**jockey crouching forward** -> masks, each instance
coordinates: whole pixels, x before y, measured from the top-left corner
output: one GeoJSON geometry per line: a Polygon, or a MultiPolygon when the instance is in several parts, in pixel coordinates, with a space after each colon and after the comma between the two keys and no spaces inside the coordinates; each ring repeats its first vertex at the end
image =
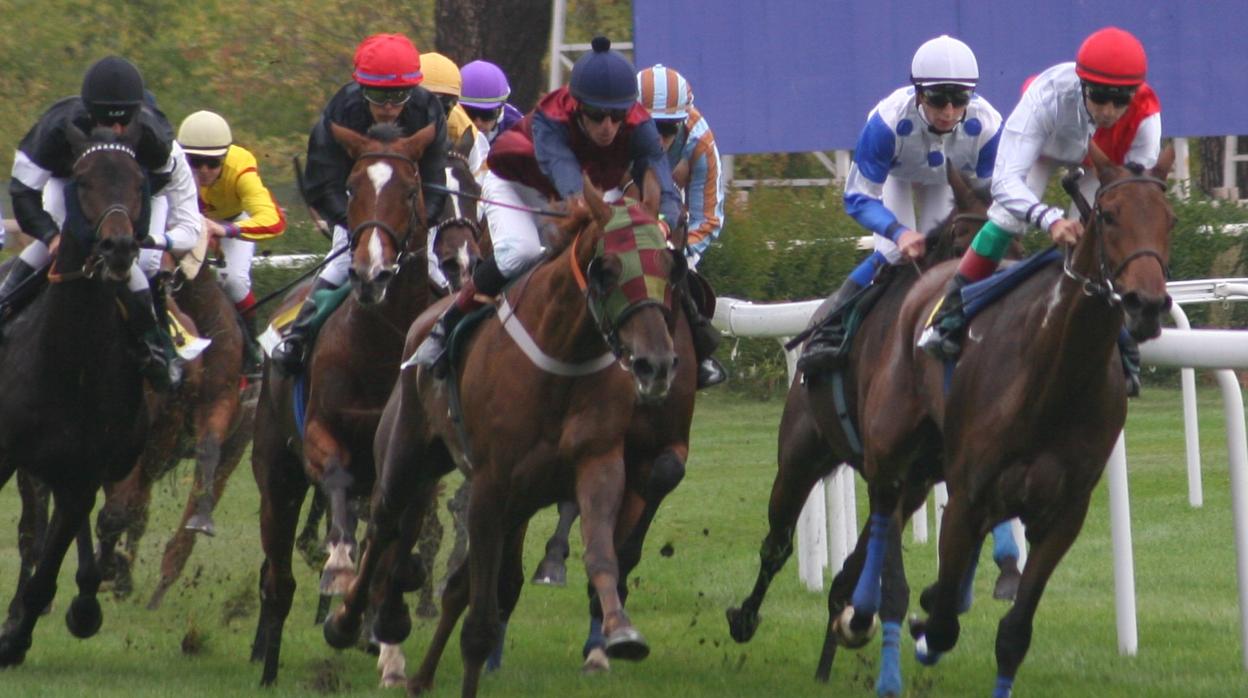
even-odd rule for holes
{"type": "Polygon", "coordinates": [[[132,267],[124,290],[119,295],[126,307],[128,327],[137,340],[141,372],[155,390],[167,390],[179,380],[180,372],[170,338],[161,329],[148,280],[142,270],[145,258],[157,257],[165,250],[181,255],[195,247],[201,220],[195,201],[195,186],[180,147],[174,142],[171,124],[146,96],[139,70],[123,58],[111,56],[95,62],[85,74],[80,96],[64,98],[52,105],[22,139],[15,154],[10,190],[19,227],[35,239],[23,250],[0,288],[0,297],[6,307],[0,321],[11,312],[17,296],[36,285],[25,282],[51,262],[51,245],[66,221],[66,199],[76,194],[67,191],[75,158],[66,133],[74,127],[88,134],[100,126],[120,133],[132,124],[142,130],[134,155],[146,174],[152,195],[149,214],[146,244],[157,249],[145,251],[132,267]]]}
{"type": "MultiPolygon", "coordinates": [[[[331,254],[337,255],[322,269],[285,338],[272,352],[273,362],[291,376],[302,371],[307,355],[307,333],[318,309],[312,297],[317,290],[338,288],[348,279],[350,257],[340,251],[349,245],[346,180],[354,164],[346,152],[333,138],[329,125],[334,122],[364,135],[373,124],[391,123],[400,127],[404,136],[410,136],[430,124],[436,124],[435,138],[421,156],[418,167],[422,182],[444,188],[446,179],[447,129],[442,107],[435,95],[419,86],[423,79],[419,52],[405,36],[398,34],[377,34],[366,38],[355,50],[353,81],[342,87],[328,103],[309,137],[305,177],[308,202],[334,228],[331,254]]],[[[427,219],[418,223],[428,227],[439,218],[446,196],[440,189],[426,189],[423,194],[427,219]]]]}
{"type": "Polygon", "coordinates": [[[856,145],[844,195],[845,209],[859,224],[873,233],[875,251],[856,267],[826,303],[830,308],[797,363],[808,377],[833,367],[844,339],[843,324],[839,319],[848,301],[871,282],[883,265],[904,263],[924,255],[926,234],[948,215],[954,202],[946,168],[950,166],[971,180],[972,186],[986,188],[993,174],[1002,118],[989,102],[973,92],[980,75],[975,55],[963,41],[942,35],[923,43],[912,58],[911,86],[900,88],[880,102],[871,112],[856,145]],[[921,213],[915,214],[916,194],[921,213]]]}
{"type": "MultiPolygon", "coordinates": [[[[920,337],[918,346],[940,360],[953,360],[961,351],[961,332],[966,322],[962,307],[961,287],[988,277],[995,271],[1012,237],[1021,235],[1029,224],[1048,231],[1054,243],[1073,246],[1084,232],[1081,221],[1064,218],[1062,209],[1039,200],[1056,165],[1078,166],[1088,155],[1088,141],[1098,129],[1112,131],[1130,110],[1136,121],[1116,136],[1119,143],[1129,140],[1131,146],[1118,149],[1119,156],[1147,168],[1156,164],[1160,151],[1161,129],[1159,107],[1151,91],[1138,95],[1146,77],[1147,61],[1144,48],[1130,32],[1109,26],[1090,35],[1078,50],[1076,62],[1060,63],[1039,74],[1027,87],[1003,129],[995,166],[989,220],[979,231],[950,282],[933,320],[920,337]],[[1137,97],[1148,102],[1132,110],[1137,97]]],[[[1120,340],[1130,395],[1139,392],[1138,349],[1128,336],[1125,347],[1120,340]]]]}
{"type": "Polygon", "coordinates": [[[433,367],[444,359],[448,334],[463,316],[483,305],[475,296],[495,297],[507,283],[542,257],[537,214],[489,203],[494,202],[524,209],[541,209],[551,197],[570,199],[583,195],[582,171],[595,186],[607,191],[618,186],[631,166],[634,180],[641,181],[647,169],[655,171],[662,193],[660,209],[665,219],[674,221],[680,212],[680,202],[654,123],[638,100],[634,66],[622,55],[612,50],[606,37],[595,37],[591,52],[584,54],[573,67],[570,85],[551,92],[520,122],[501,135],[491,148],[482,192],[494,250],[493,256],[482,261],[415,354],[415,360],[424,367],[433,367]]]}

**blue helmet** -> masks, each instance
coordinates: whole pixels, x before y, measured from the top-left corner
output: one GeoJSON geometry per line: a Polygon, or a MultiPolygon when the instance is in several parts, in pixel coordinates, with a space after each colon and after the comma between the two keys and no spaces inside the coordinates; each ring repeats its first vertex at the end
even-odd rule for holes
{"type": "Polygon", "coordinates": [[[638,95],[636,71],[632,63],[621,54],[610,49],[610,39],[600,36],[591,40],[592,51],[581,56],[573,67],[570,84],[570,90],[573,97],[583,104],[602,109],[626,109],[636,102],[638,95]]]}

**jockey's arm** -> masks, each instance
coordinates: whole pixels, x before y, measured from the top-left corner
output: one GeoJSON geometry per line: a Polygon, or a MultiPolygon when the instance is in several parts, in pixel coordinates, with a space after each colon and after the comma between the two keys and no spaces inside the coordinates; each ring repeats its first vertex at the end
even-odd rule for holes
{"type": "Polygon", "coordinates": [[[864,127],[854,150],[854,156],[846,183],[843,200],[846,212],[861,226],[894,242],[907,229],[883,203],[883,189],[896,155],[896,137],[893,131],[877,113],[873,113],[864,127]]]}
{"type": "Polygon", "coordinates": [[[33,162],[26,153],[19,149],[15,155],[9,190],[13,204],[14,216],[21,230],[33,237],[46,243],[58,233],[58,227],[54,219],[43,207],[43,188],[51,178],[52,173],[33,162]]]}
{"type": "Polygon", "coordinates": [[[719,234],[722,226],[725,196],[720,177],[720,157],[713,140],[699,140],[694,143],[689,161],[689,183],[686,189],[686,205],[690,216],[687,246],[687,253],[700,257],[719,234]]]}
{"type": "Polygon", "coordinates": [[[1136,163],[1147,169],[1154,167],[1160,155],[1161,149],[1162,126],[1160,112],[1144,118],[1139,124],[1134,138],[1126,156],[1126,162],[1136,163]]]}
{"type": "Polygon", "coordinates": [[[534,113],[532,124],[532,136],[535,157],[540,170],[551,182],[562,199],[569,199],[581,192],[583,187],[581,166],[569,145],[567,126],[549,118],[539,110],[534,113]]]}
{"type": "Polygon", "coordinates": [[[646,169],[653,171],[658,180],[661,192],[660,213],[670,225],[675,225],[682,212],[683,206],[680,194],[676,189],[671,172],[671,166],[666,153],[663,149],[654,120],[646,120],[634,131],[631,144],[634,181],[643,182],[646,169]]]}
{"type": "Polygon", "coordinates": [[[994,218],[994,222],[1009,230],[1021,230],[1022,223],[1031,224],[1046,231],[1064,215],[1060,208],[1043,203],[1027,184],[1027,177],[1040,156],[1047,132],[1042,114],[1023,112],[1030,90],[1004,125],[994,168],[991,190],[994,203],[1004,207],[1016,222],[999,221],[994,218]]]}
{"type": "Polygon", "coordinates": [[[309,205],[331,226],[347,227],[347,201],[345,184],[350,170],[350,162],[345,150],[332,138],[327,117],[322,116],[313,128],[309,136],[306,155],[304,195],[309,205]]]}
{"type": "Polygon", "coordinates": [[[179,256],[195,248],[198,240],[202,224],[202,218],[198,208],[197,187],[181,146],[175,142],[168,163],[157,172],[169,174],[169,182],[159,192],[154,192],[152,196],[162,196],[169,203],[165,231],[148,231],[156,245],[179,256]]]}
{"type": "Polygon", "coordinates": [[[253,167],[249,168],[239,175],[236,181],[237,195],[248,218],[237,223],[224,223],[226,237],[238,237],[251,241],[259,241],[271,239],[281,235],[286,228],[286,219],[284,213],[253,167]]]}

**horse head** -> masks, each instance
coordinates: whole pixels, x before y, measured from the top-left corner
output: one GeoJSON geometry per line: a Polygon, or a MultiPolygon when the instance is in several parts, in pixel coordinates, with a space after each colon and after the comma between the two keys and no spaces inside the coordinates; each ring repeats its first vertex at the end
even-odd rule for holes
{"type": "Polygon", "coordinates": [[[1174,160],[1173,147],[1167,147],[1155,167],[1147,171],[1135,166],[1122,167],[1114,165],[1096,148],[1091,149],[1092,160],[1101,184],[1091,207],[1087,231],[1078,246],[1084,248],[1083,256],[1094,255],[1096,269],[1092,274],[1101,278],[1092,280],[1091,289],[1102,289],[1111,301],[1121,300],[1126,328],[1137,341],[1155,338],[1161,332],[1161,314],[1169,310],[1172,302],[1166,287],[1170,249],[1170,234],[1176,219],[1165,193],[1165,178],[1174,160]]]}
{"type": "Polygon", "coordinates": [[[461,150],[464,144],[463,140],[448,153],[446,173],[449,192],[443,215],[429,241],[429,253],[438,270],[445,278],[453,291],[458,291],[469,278],[482,257],[481,247],[482,229],[479,222],[477,198],[480,194],[480,187],[473,176],[465,154],[461,150]],[[470,196],[457,196],[455,192],[461,192],[470,196]]]}
{"type": "Polygon", "coordinates": [[[61,263],[58,268],[80,265],[87,276],[100,274],[104,280],[117,281],[126,279],[138,254],[139,244],[135,234],[145,206],[144,187],[145,176],[136,159],[135,148],[141,134],[140,127],[134,122],[119,135],[107,128],[97,128],[89,136],[72,125],[66,133],[75,159],[71,174],[72,196],[67,196],[67,220],[58,253],[61,263]]]}
{"type": "Polygon", "coordinates": [[[683,255],[670,247],[657,221],[659,190],[657,181],[652,174],[647,174],[642,202],[611,206],[604,202],[601,194],[585,177],[583,205],[576,199],[569,211],[571,217],[559,226],[566,232],[579,230],[572,243],[572,257],[575,271],[598,329],[624,367],[632,372],[639,401],[652,405],[665,399],[674,380],[677,358],[672,335],[672,291],[687,270],[683,255]]]}
{"type": "MultiPolygon", "coordinates": [[[[991,202],[987,191],[975,189],[958,170],[950,164],[946,167],[947,179],[952,191],[953,206],[947,218],[926,234],[928,241],[924,267],[963,256],[975,236],[988,219],[987,212],[991,202]]],[[[1006,253],[1007,258],[1018,259],[1023,256],[1022,245],[1015,239],[1006,253]]]]}
{"type": "Polygon", "coordinates": [[[418,164],[420,158],[435,136],[435,127],[431,124],[405,138],[399,128],[391,124],[376,124],[364,135],[335,124],[330,124],[333,136],[355,162],[347,178],[349,235],[352,258],[349,276],[357,301],[364,306],[383,302],[391,281],[397,276],[402,264],[424,246],[424,237],[412,234],[423,228],[426,215],[418,164]]]}

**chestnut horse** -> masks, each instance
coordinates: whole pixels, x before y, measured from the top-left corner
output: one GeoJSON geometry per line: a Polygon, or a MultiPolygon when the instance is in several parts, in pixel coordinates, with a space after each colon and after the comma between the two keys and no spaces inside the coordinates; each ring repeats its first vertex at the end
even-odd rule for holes
{"type": "MultiPolygon", "coordinates": [[[[813,379],[798,373],[789,390],[779,432],[778,471],[773,485],[768,514],[770,528],[760,551],[760,571],[753,591],[740,607],[728,610],[731,635],[738,642],[750,641],[760,621],[759,610],[772,579],[790,557],[796,521],[813,485],[844,462],[861,471],[863,456],[856,432],[871,420],[864,396],[874,389],[883,372],[877,359],[898,329],[895,316],[906,294],[919,277],[914,266],[903,266],[885,269],[876,283],[881,287],[875,305],[856,332],[843,370],[845,415],[852,420],[852,436],[838,417],[837,399],[828,375],[813,379]]],[[[939,461],[929,456],[913,469],[889,544],[884,566],[885,580],[881,619],[898,631],[907,609],[909,592],[900,558],[902,525],[925,499],[929,489],[940,477],[939,461]]],[[[972,191],[958,172],[950,170],[948,174],[955,206],[945,221],[929,234],[923,268],[959,256],[987,218],[988,201],[972,191]]],[[[816,677],[823,682],[828,679],[840,634],[840,615],[857,580],[864,557],[868,532],[865,527],[858,545],[832,583],[828,598],[829,626],[816,677]]],[[[879,685],[887,692],[901,683],[899,662],[886,654],[881,664],[879,685]]],[[[811,325],[827,313],[826,304],[817,310],[811,325]]],[[[865,639],[845,638],[846,645],[861,646],[865,639]]],[[[1022,253],[1017,242],[1009,253],[1013,258],[1022,253]]],[[[925,456],[939,453],[934,447],[925,456]]]]}
{"type": "Polygon", "coordinates": [[[0,637],[0,667],[22,663],[39,616],[55,596],[57,574],[71,541],[79,539],[78,593],[67,611],[66,622],[70,632],[81,639],[96,634],[103,618],[97,597],[101,577],[90,552],[89,514],[101,483],[122,478],[134,464],[142,447],[147,424],[141,377],[124,320],[118,310],[120,285],[125,283],[140,248],[134,232],[144,207],[144,173],[133,152],[141,132],[133,123],[119,137],[107,129],[96,129],[89,137],[71,125],[67,134],[75,159],[66,193],[67,219],[49,278],[53,283],[6,327],[6,338],[0,345],[0,486],[19,469],[50,487],[55,508],[34,570],[10,606],[12,614],[0,637]]]}
{"type": "MultiPolygon", "coordinates": [[[[440,478],[456,465],[471,473],[468,563],[454,572],[444,593],[441,619],[419,673],[408,682],[409,693],[428,691],[450,633],[467,606],[460,647],[465,661],[463,695],[475,695],[486,659],[500,639],[501,626],[516,604],[523,581],[521,553],[528,520],[538,509],[574,495],[581,506],[587,572],[602,604],[606,654],[639,661],[650,652],[647,643],[625,614],[618,590],[620,565],[614,545],[630,536],[643,512],[649,473],[627,454],[626,438],[639,405],[656,405],[668,398],[675,381],[691,385],[693,365],[677,370],[677,352],[672,338],[671,287],[684,271],[683,257],[667,248],[655,222],[656,184],[646,206],[611,207],[587,181],[584,207],[574,207],[557,227],[564,241],[553,258],[520,279],[504,296],[497,315],[486,320],[458,359],[455,375],[441,380],[415,367],[402,372],[377,433],[381,471],[372,501],[372,525],[360,572],[339,610],[326,621],[325,636],[332,646],[346,646],[356,636],[373,582],[384,590],[373,631],[383,642],[400,642],[411,628],[394,580],[440,478]],[[389,585],[371,578],[377,569],[393,577],[389,585]]],[[[436,319],[440,304],[422,316],[409,331],[406,352],[413,352],[436,319]]]]}
{"type": "MultiPolygon", "coordinates": [[[[282,630],[295,590],[291,559],[300,508],[310,483],[316,483],[327,495],[331,517],[330,552],[322,587],[327,592],[348,582],[353,572],[355,514],[349,510],[348,499],[371,492],[373,477],[373,438],[383,405],[398,374],[405,329],[429,301],[425,248],[425,209],[417,162],[436,134],[431,125],[406,138],[393,126],[375,125],[366,136],[334,124],[333,135],[355,161],[348,179],[352,293],[322,327],[304,376],[289,379],[268,365],[257,408],[252,465],[261,496],[261,538],[266,558],[261,571],[262,606],[251,658],[264,660],[262,684],[276,680],[282,630]],[[306,414],[296,403],[295,390],[306,395],[306,414]]],[[[287,305],[303,300],[296,294],[287,305]]]]}
{"type": "Polygon", "coordinates": [[[882,477],[897,466],[894,455],[907,449],[920,422],[940,425],[944,438],[944,471],[950,497],[942,522],[938,579],[919,599],[930,616],[913,626],[921,661],[930,663],[954,646],[958,637],[957,590],[972,552],[995,523],[1017,515],[1024,522],[1031,549],[1014,604],[998,625],[996,696],[1008,696],[1031,641],[1033,617],[1050,576],[1081,530],[1093,491],[1126,418],[1126,403],[1116,339],[1123,325],[1138,342],[1159,336],[1161,316],[1172,304],[1166,289],[1171,230],[1176,220],[1165,194],[1164,179],[1174,158],[1169,147],[1150,173],[1115,166],[1093,148],[1092,157],[1101,185],[1087,216],[1087,228],[1079,243],[1065,250],[1065,263],[1044,269],[969,322],[966,345],[946,391],[945,367],[915,348],[915,342],[953,267],[943,267],[926,276],[906,298],[897,320],[907,330],[884,352],[894,381],[868,400],[874,406],[892,405],[892,423],[873,425],[867,459],[882,477]]]}

